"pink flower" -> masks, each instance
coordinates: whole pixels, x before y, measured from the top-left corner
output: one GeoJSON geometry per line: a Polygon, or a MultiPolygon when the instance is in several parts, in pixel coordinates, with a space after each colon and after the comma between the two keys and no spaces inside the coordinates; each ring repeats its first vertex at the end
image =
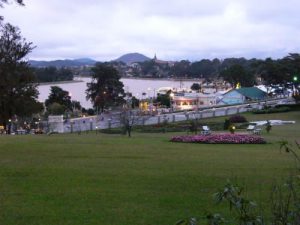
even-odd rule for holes
{"type": "Polygon", "coordinates": [[[242,134],[213,134],[209,135],[197,135],[187,136],[189,135],[181,136],[175,136],[171,138],[171,141],[174,142],[196,143],[219,144],[265,144],[266,142],[262,137],[254,135],[242,134]]]}

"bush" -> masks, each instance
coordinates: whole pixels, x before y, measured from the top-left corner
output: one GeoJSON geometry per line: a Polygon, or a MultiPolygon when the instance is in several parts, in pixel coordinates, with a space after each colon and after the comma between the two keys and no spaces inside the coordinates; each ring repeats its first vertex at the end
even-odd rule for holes
{"type": "Polygon", "coordinates": [[[189,127],[176,124],[169,124],[164,126],[161,124],[155,124],[157,125],[142,126],[138,126],[134,127],[134,129],[136,132],[147,133],[155,133],[172,132],[183,132],[187,131],[188,128],[189,127]]]}
{"type": "Polygon", "coordinates": [[[195,121],[191,120],[189,121],[185,121],[174,123],[170,123],[164,124],[162,123],[153,125],[141,126],[143,125],[136,126],[132,129],[137,132],[148,133],[153,133],[172,132],[195,132],[199,131],[201,127],[205,125],[209,126],[211,130],[218,131],[222,131],[224,126],[224,122],[210,122],[204,123],[199,121],[201,120],[195,121]]]}
{"type": "Polygon", "coordinates": [[[244,116],[237,114],[235,115],[234,115],[229,118],[229,122],[232,123],[243,123],[247,122],[247,120],[244,116]]]}
{"type": "Polygon", "coordinates": [[[291,108],[289,107],[284,106],[282,107],[269,108],[258,110],[253,110],[252,112],[255,114],[264,114],[279,113],[287,112],[291,111],[291,108]]]}
{"type": "Polygon", "coordinates": [[[203,135],[183,136],[176,136],[172,137],[170,141],[173,142],[195,143],[216,144],[265,144],[266,142],[262,137],[254,135],[242,134],[213,134],[209,135],[203,135]]]}
{"type": "Polygon", "coordinates": [[[123,129],[119,128],[115,128],[113,129],[102,129],[98,130],[98,132],[108,134],[124,134],[124,133],[123,129]]]}
{"type": "Polygon", "coordinates": [[[277,108],[286,107],[290,108],[291,111],[300,111],[300,104],[281,104],[274,107],[277,108]]]}
{"type": "Polygon", "coordinates": [[[229,119],[225,119],[224,124],[224,130],[228,130],[231,124],[229,119]]]}

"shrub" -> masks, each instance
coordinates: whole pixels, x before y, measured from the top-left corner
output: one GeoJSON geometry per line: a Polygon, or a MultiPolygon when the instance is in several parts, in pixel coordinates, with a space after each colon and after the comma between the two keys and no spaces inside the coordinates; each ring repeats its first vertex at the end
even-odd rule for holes
{"type": "Polygon", "coordinates": [[[119,128],[114,128],[112,129],[102,129],[98,130],[98,132],[108,134],[123,134],[124,133],[123,129],[119,128]]]}
{"type": "Polygon", "coordinates": [[[242,123],[247,122],[247,120],[244,116],[237,114],[232,116],[229,118],[230,123],[242,123]]]}
{"type": "Polygon", "coordinates": [[[198,130],[198,121],[196,120],[192,120],[191,119],[189,128],[190,132],[194,132],[196,134],[198,130]]]}
{"type": "Polygon", "coordinates": [[[272,126],[270,122],[271,121],[267,121],[266,128],[267,133],[269,133],[272,128],[272,126]]]}
{"type": "Polygon", "coordinates": [[[291,108],[289,107],[283,106],[285,107],[266,108],[268,109],[255,110],[251,111],[255,114],[264,114],[279,113],[287,112],[291,111],[291,108]]]}
{"type": "Polygon", "coordinates": [[[297,104],[283,104],[275,106],[275,108],[287,107],[290,108],[291,111],[300,111],[300,104],[299,103],[297,104]]]}
{"type": "Polygon", "coordinates": [[[229,119],[225,119],[224,124],[224,130],[228,130],[230,126],[231,123],[230,123],[229,119]]]}
{"type": "Polygon", "coordinates": [[[254,135],[242,134],[213,134],[209,135],[203,135],[183,136],[175,136],[171,138],[171,141],[174,142],[195,143],[217,144],[265,144],[266,142],[262,137],[254,135]]]}

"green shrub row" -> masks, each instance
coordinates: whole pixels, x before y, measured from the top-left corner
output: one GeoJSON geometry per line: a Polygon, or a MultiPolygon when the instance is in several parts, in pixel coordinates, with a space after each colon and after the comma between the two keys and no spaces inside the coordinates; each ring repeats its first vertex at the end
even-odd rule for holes
{"type": "Polygon", "coordinates": [[[113,128],[109,129],[102,129],[97,132],[108,134],[124,134],[124,130],[120,128],[113,128]]]}
{"type": "Polygon", "coordinates": [[[290,107],[282,106],[283,107],[267,108],[268,109],[255,110],[251,111],[255,114],[264,114],[279,113],[287,112],[291,111],[291,108],[290,107]]]}

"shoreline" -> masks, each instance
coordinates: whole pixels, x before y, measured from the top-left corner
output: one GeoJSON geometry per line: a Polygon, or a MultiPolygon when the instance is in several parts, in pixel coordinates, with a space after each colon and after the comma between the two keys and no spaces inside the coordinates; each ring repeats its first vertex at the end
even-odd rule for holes
{"type": "MultiPolygon", "coordinates": [[[[164,81],[181,82],[179,81],[186,82],[199,82],[202,80],[198,79],[194,79],[182,78],[184,79],[178,78],[156,78],[140,77],[136,78],[132,77],[121,77],[121,80],[147,80],[160,81],[164,81]]],[[[84,80],[80,80],[80,78],[92,78],[88,76],[77,76],[73,78],[77,78],[78,79],[67,81],[63,81],[45,82],[37,83],[38,86],[52,85],[67,84],[76,83],[85,82],[84,80]]]]}
{"type": "MultiPolygon", "coordinates": [[[[200,82],[201,80],[201,78],[193,78],[195,79],[189,78],[159,78],[143,77],[121,77],[121,79],[134,80],[149,80],[166,81],[191,81],[200,82]]],[[[78,78],[92,78],[89,76],[75,76],[78,78]]]]}
{"type": "Polygon", "coordinates": [[[166,81],[191,81],[200,82],[201,80],[197,78],[193,79],[185,78],[153,78],[141,77],[137,78],[131,77],[123,77],[120,79],[124,79],[139,80],[151,80],[166,81]]]}
{"type": "Polygon", "coordinates": [[[37,82],[38,86],[50,85],[54,84],[52,85],[59,84],[63,84],[74,83],[85,82],[82,80],[73,80],[69,81],[61,81],[47,82],[38,83],[37,82]]]}

